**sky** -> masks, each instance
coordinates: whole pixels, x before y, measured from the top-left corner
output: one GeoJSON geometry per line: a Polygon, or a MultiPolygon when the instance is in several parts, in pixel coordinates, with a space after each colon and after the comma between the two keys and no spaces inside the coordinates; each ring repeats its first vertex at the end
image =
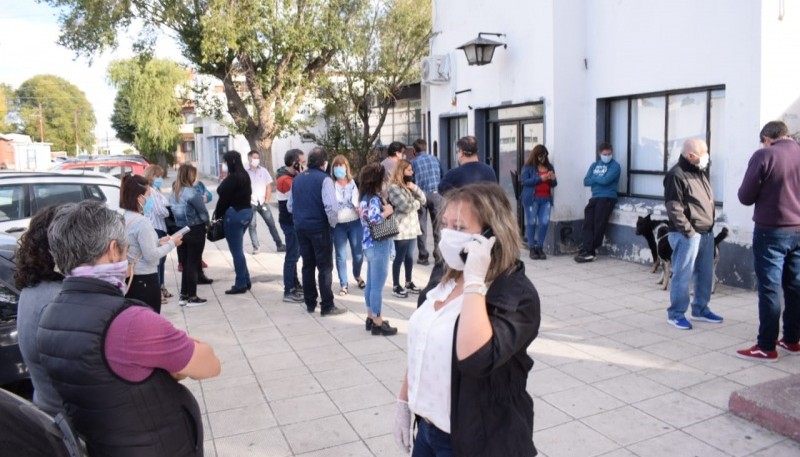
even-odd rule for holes
{"type": "MultiPolygon", "coordinates": [[[[0,82],[12,85],[16,89],[26,80],[38,74],[52,74],[62,77],[82,90],[94,108],[96,120],[95,136],[104,141],[108,137],[113,140],[116,132],[111,128],[109,119],[113,110],[113,103],[116,91],[106,80],[106,70],[109,63],[115,59],[130,58],[133,54],[131,48],[132,38],[128,35],[121,37],[119,49],[95,57],[91,66],[86,58],[75,59],[74,53],[56,44],[59,34],[58,11],[50,6],[37,3],[33,0],[4,0],[0,13],[0,55],[2,59],[0,66],[0,82]]],[[[158,40],[157,56],[181,61],[179,50],[171,38],[165,37],[158,40]]]]}

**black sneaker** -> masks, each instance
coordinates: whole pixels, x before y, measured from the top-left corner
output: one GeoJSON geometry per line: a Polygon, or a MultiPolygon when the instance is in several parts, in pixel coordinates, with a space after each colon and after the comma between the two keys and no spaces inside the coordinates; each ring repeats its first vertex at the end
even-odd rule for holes
{"type": "Polygon", "coordinates": [[[542,248],[536,248],[539,256],[538,260],[543,260],[547,259],[547,255],[544,252],[542,248]]]}
{"type": "Polygon", "coordinates": [[[529,258],[534,260],[538,260],[539,259],[539,255],[537,249],[535,248],[530,248],[529,251],[529,258]]]}
{"type": "Polygon", "coordinates": [[[286,248],[285,245],[281,245],[277,246],[277,252],[286,252],[286,248]]]}
{"type": "Polygon", "coordinates": [[[420,258],[417,260],[417,264],[426,266],[430,264],[430,260],[429,262],[428,258],[420,258]]]}
{"type": "Polygon", "coordinates": [[[186,306],[188,301],[188,296],[183,294],[179,294],[179,299],[178,304],[181,306],[186,306]]]}
{"type": "Polygon", "coordinates": [[[574,257],[575,262],[581,263],[585,263],[594,261],[596,257],[593,255],[589,253],[581,253],[574,257]]]}
{"type": "Polygon", "coordinates": [[[373,319],[369,317],[367,317],[365,323],[365,330],[368,331],[372,330],[374,323],[373,319]]]}
{"type": "Polygon", "coordinates": [[[195,296],[195,297],[189,297],[185,306],[188,307],[193,307],[205,305],[208,301],[204,298],[199,297],[195,296]]]}
{"type": "Polygon", "coordinates": [[[411,293],[414,294],[418,294],[422,291],[412,282],[408,282],[405,286],[406,291],[411,293]]]}
{"type": "Polygon", "coordinates": [[[384,320],[380,326],[374,324],[371,330],[372,335],[379,336],[381,335],[386,336],[394,335],[398,332],[397,328],[390,326],[388,321],[384,320]]]}
{"type": "Polygon", "coordinates": [[[208,285],[213,284],[214,280],[209,278],[203,274],[198,277],[198,285],[208,285]]]}
{"type": "Polygon", "coordinates": [[[283,301],[285,302],[300,303],[304,303],[304,299],[302,295],[303,294],[297,294],[296,292],[292,292],[292,293],[283,296],[283,301]]]}
{"type": "Polygon", "coordinates": [[[336,315],[342,314],[347,312],[346,308],[341,308],[337,307],[334,305],[327,309],[324,309],[320,311],[321,316],[336,315]]]}
{"type": "Polygon", "coordinates": [[[237,288],[235,285],[228,290],[225,291],[225,294],[231,295],[238,294],[243,294],[247,292],[249,290],[245,287],[246,288],[237,288]]]}
{"type": "Polygon", "coordinates": [[[407,298],[408,296],[408,292],[402,287],[398,285],[399,286],[394,286],[393,291],[393,295],[396,297],[403,298],[407,298]]]}

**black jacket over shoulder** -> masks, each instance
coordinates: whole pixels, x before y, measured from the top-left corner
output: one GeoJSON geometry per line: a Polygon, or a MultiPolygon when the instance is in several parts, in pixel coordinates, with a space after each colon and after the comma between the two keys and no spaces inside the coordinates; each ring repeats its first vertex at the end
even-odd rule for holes
{"type": "Polygon", "coordinates": [[[69,277],[64,280],[62,291],[46,309],[41,319],[37,336],[42,362],[63,402],[65,411],[78,432],[85,437],[89,454],[93,457],[199,457],[203,455],[203,433],[201,416],[197,402],[189,390],[171,377],[165,370],[157,369],[147,378],[140,382],[130,382],[118,376],[110,369],[105,354],[105,337],[111,323],[119,314],[130,306],[147,306],[141,302],[126,299],[117,287],[98,279],[77,277],[69,277]]]}
{"type": "Polygon", "coordinates": [[[540,322],[540,303],[537,291],[525,274],[524,264],[520,261],[515,270],[496,279],[489,288],[486,298],[489,317],[493,332],[492,338],[476,352],[462,361],[458,361],[456,353],[456,340],[459,326],[457,321],[454,334],[451,388],[451,437],[454,455],[460,457],[529,457],[538,455],[532,440],[533,420],[533,400],[526,390],[528,373],[533,367],[533,361],[526,350],[538,333],[540,322]]]}

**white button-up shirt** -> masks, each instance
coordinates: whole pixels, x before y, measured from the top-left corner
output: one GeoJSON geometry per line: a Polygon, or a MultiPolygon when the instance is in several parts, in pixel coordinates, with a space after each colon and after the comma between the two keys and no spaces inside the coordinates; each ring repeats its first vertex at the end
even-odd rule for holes
{"type": "Polygon", "coordinates": [[[457,297],[437,311],[433,308],[436,301],[444,301],[455,288],[455,282],[451,280],[447,284],[440,285],[430,291],[424,304],[414,312],[409,321],[408,348],[408,406],[414,413],[427,419],[442,431],[450,433],[451,387],[451,372],[453,352],[453,340],[455,323],[462,309],[463,295],[457,297]]]}
{"type": "Polygon", "coordinates": [[[266,196],[266,187],[274,181],[265,167],[260,166],[254,170],[250,167],[247,167],[247,171],[250,176],[251,184],[251,205],[257,205],[264,204],[266,196]]]}

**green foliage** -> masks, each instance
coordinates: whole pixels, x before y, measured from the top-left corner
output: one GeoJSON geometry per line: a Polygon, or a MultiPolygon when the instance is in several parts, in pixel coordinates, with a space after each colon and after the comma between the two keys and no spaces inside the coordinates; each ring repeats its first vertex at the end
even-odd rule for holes
{"type": "Polygon", "coordinates": [[[130,59],[113,61],[108,68],[108,78],[118,90],[111,120],[118,137],[122,140],[134,144],[143,155],[157,163],[174,163],[174,152],[180,140],[178,129],[182,122],[181,113],[181,100],[177,95],[178,88],[188,80],[188,73],[176,63],[169,60],[141,57],[130,59]]]}
{"type": "Polygon", "coordinates": [[[117,33],[128,28],[134,18],[143,25],[146,32],[142,45],[152,44],[151,32],[156,29],[168,30],[179,40],[185,58],[197,67],[200,72],[219,78],[223,83],[227,100],[227,109],[237,128],[249,141],[251,148],[259,150],[271,169],[271,141],[282,132],[296,127],[297,115],[308,92],[315,89],[317,81],[334,55],[346,44],[345,36],[351,25],[349,20],[371,0],[129,0],[118,2],[103,0],[40,0],[62,10],[60,44],[81,54],[92,56],[101,51],[114,48],[117,43],[117,33]]]}
{"type": "Polygon", "coordinates": [[[112,128],[116,131],[117,138],[126,143],[134,144],[136,140],[136,126],[132,124],[130,103],[119,91],[115,97],[112,115],[110,119],[112,128]]]}
{"type": "Polygon", "coordinates": [[[16,130],[8,118],[10,113],[13,111],[14,95],[14,89],[9,85],[4,83],[0,83],[0,133],[8,133],[16,130]]]}
{"type": "Polygon", "coordinates": [[[347,44],[335,57],[331,65],[330,77],[319,87],[318,96],[326,103],[323,112],[328,128],[324,135],[317,137],[317,141],[324,144],[327,148],[349,154],[352,163],[357,167],[364,163],[379,136],[388,111],[401,89],[405,86],[419,81],[419,62],[428,52],[432,26],[431,9],[431,0],[376,0],[359,12],[348,27],[347,44]]]}
{"type": "Polygon", "coordinates": [[[51,142],[53,151],[65,151],[70,155],[75,155],[77,150],[90,151],[95,141],[93,131],[96,121],[93,109],[83,92],[65,79],[52,75],[37,75],[25,81],[17,90],[15,94],[22,133],[29,135],[36,140],[40,140],[40,115],[42,123],[45,142],[51,142]]]}

